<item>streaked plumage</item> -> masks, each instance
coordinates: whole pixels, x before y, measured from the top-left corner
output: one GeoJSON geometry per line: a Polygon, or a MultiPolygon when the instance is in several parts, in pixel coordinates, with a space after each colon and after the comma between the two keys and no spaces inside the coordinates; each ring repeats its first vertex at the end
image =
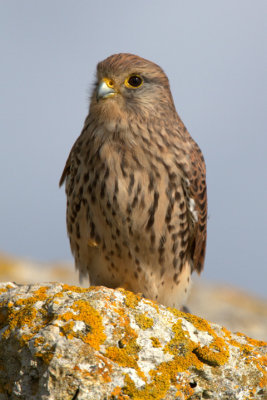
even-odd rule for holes
{"type": "Polygon", "coordinates": [[[75,263],[82,277],[88,274],[91,285],[104,285],[110,287],[124,287],[168,306],[180,307],[185,301],[192,271],[202,272],[204,263],[206,240],[207,199],[206,195],[205,164],[201,151],[188,132],[176,112],[169,86],[168,79],[160,67],[151,62],[131,54],[115,54],[97,65],[97,82],[92,94],[90,109],[81,134],[72,148],[60,181],[60,185],[66,180],[67,208],[67,228],[75,263]]]}

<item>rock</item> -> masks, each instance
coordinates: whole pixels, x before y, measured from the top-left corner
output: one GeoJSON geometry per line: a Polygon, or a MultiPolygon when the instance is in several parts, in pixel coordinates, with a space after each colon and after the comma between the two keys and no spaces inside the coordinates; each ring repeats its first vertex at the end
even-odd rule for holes
{"type": "Polygon", "coordinates": [[[149,300],[141,298],[121,289],[115,290],[99,287],[86,289],[63,284],[29,285],[17,285],[13,283],[0,284],[0,400],[12,399],[37,400],[116,400],[130,399],[139,400],[151,400],[220,399],[224,400],[245,399],[266,399],[267,367],[266,361],[267,343],[251,339],[243,334],[234,334],[224,328],[196,316],[161,306],[149,300]]]}
{"type": "Polygon", "coordinates": [[[23,284],[53,281],[62,282],[69,284],[79,284],[78,274],[75,270],[73,263],[69,262],[46,263],[34,261],[23,258],[16,258],[0,252],[0,282],[15,281],[16,283],[23,284]]]}
{"type": "MultiPolygon", "coordinates": [[[[244,293],[240,289],[214,283],[208,282],[202,279],[198,280],[195,275],[193,278],[195,282],[192,288],[188,303],[187,304],[191,312],[216,323],[223,325],[233,332],[240,331],[251,337],[260,340],[266,340],[267,336],[267,299],[261,299],[248,293],[244,293]]],[[[0,253],[0,281],[4,282],[9,281],[14,281],[20,284],[25,284],[43,282],[63,282],[72,285],[79,285],[78,274],[72,263],[61,262],[57,263],[42,263],[21,258],[15,258],[6,254],[0,253]]],[[[83,287],[88,287],[88,281],[84,279],[83,287]]]]}
{"type": "Polygon", "coordinates": [[[267,303],[266,299],[260,299],[235,287],[227,285],[220,285],[213,283],[208,283],[202,280],[196,282],[192,288],[189,300],[187,304],[190,310],[203,318],[225,326],[233,332],[240,331],[251,337],[260,340],[267,340],[267,303]]]}

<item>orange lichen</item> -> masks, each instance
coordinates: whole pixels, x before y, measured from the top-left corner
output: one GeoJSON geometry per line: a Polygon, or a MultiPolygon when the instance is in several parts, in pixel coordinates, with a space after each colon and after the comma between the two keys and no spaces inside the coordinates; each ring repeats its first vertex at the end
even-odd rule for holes
{"type": "Polygon", "coordinates": [[[267,385],[267,356],[261,355],[257,350],[257,348],[267,346],[267,342],[252,339],[245,335],[241,333],[237,332],[236,335],[240,337],[246,343],[242,343],[234,339],[233,339],[230,332],[223,327],[222,330],[226,337],[229,343],[233,346],[238,348],[242,357],[244,363],[249,364],[253,363],[256,367],[262,374],[261,380],[260,378],[258,382],[260,387],[265,388],[267,385]]]}
{"type": "MultiPolygon", "coordinates": [[[[150,370],[151,382],[138,390],[135,385],[132,379],[127,375],[125,378],[125,384],[124,391],[131,399],[138,400],[142,399],[147,400],[159,400],[165,397],[171,385],[174,385],[177,389],[177,394],[182,393],[188,397],[192,395],[193,391],[188,382],[184,382],[180,384],[177,383],[177,374],[186,371],[190,368],[203,369],[203,363],[215,366],[222,365],[227,362],[229,355],[228,347],[223,339],[220,338],[212,329],[208,323],[200,318],[194,316],[188,319],[192,323],[199,329],[204,330],[209,332],[213,338],[209,346],[203,346],[191,340],[188,332],[182,326],[182,321],[181,317],[187,315],[175,310],[174,314],[180,317],[172,328],[174,335],[164,348],[164,351],[173,355],[173,359],[169,361],[160,363],[154,370],[150,370]]],[[[153,342],[159,344],[153,337],[153,342]]]]}
{"type": "MultiPolygon", "coordinates": [[[[29,304],[28,305],[26,299],[19,299],[24,301],[26,302],[22,304],[26,307],[19,308],[17,311],[14,306],[8,306],[7,317],[6,322],[5,320],[5,325],[8,325],[7,329],[4,332],[2,336],[3,339],[7,339],[15,328],[25,328],[26,326],[31,327],[33,327],[33,324],[36,319],[37,312],[35,308],[33,306],[31,300],[29,300],[29,304]]],[[[15,306],[21,304],[21,300],[19,303],[15,303],[15,306]]]]}
{"type": "Polygon", "coordinates": [[[124,289],[120,288],[118,290],[122,293],[124,294],[125,298],[124,302],[125,302],[126,307],[128,307],[134,309],[136,308],[139,303],[139,302],[141,299],[141,297],[140,296],[133,293],[124,289]]]}
{"type": "Polygon", "coordinates": [[[61,326],[61,332],[59,334],[62,336],[66,336],[69,341],[75,337],[73,333],[73,329],[75,324],[74,321],[71,321],[61,326]]]}
{"type": "Polygon", "coordinates": [[[50,364],[51,361],[54,355],[55,351],[53,346],[46,345],[41,349],[42,350],[35,353],[35,357],[42,359],[46,364],[50,364]]]}
{"type": "Polygon", "coordinates": [[[162,347],[162,345],[157,337],[150,337],[151,343],[152,341],[152,346],[156,348],[161,347],[162,347]]]}
{"type": "Polygon", "coordinates": [[[113,338],[116,338],[118,344],[115,346],[110,346],[106,348],[105,356],[111,360],[124,367],[130,367],[135,369],[137,373],[142,379],[146,380],[144,373],[139,369],[138,363],[140,347],[137,343],[136,338],[137,340],[138,335],[135,330],[131,328],[129,316],[125,312],[123,308],[116,307],[116,311],[118,315],[118,320],[116,324],[114,324],[113,338]]]}
{"type": "Polygon", "coordinates": [[[69,339],[74,337],[79,338],[84,342],[90,345],[97,350],[99,350],[100,346],[106,339],[106,335],[105,335],[101,317],[98,311],[93,308],[88,301],[82,300],[78,300],[73,303],[72,308],[74,312],[68,311],[58,318],[65,322],[70,322],[61,327],[64,334],[66,334],[69,339]],[[74,326],[74,321],[81,321],[85,323],[88,331],[86,334],[78,330],[76,331],[73,330],[74,326]]]}
{"type": "Polygon", "coordinates": [[[166,381],[164,377],[160,377],[157,381],[156,386],[154,381],[144,387],[140,388],[136,388],[135,384],[128,374],[125,374],[125,385],[123,389],[124,393],[128,395],[130,399],[135,400],[160,400],[164,398],[166,393],[169,388],[169,382],[166,381]]]}
{"type": "Polygon", "coordinates": [[[126,399],[128,400],[129,398],[128,396],[123,394],[122,392],[122,388],[121,388],[118,386],[116,386],[111,393],[110,397],[108,398],[111,400],[126,400],[126,399]]]}
{"type": "MultiPolygon", "coordinates": [[[[85,377],[101,377],[105,383],[112,382],[112,373],[114,362],[123,367],[133,368],[144,383],[142,387],[136,387],[133,376],[125,375],[125,385],[121,388],[117,386],[112,391],[110,399],[124,400],[128,399],[139,400],[160,400],[167,397],[170,388],[176,390],[176,396],[186,399],[193,395],[195,391],[190,386],[188,377],[192,368],[196,370],[203,370],[204,364],[214,367],[220,366],[226,363],[229,357],[229,347],[234,346],[241,350],[242,362],[249,363],[253,362],[262,374],[262,378],[256,384],[263,388],[267,384],[266,371],[266,358],[257,352],[256,347],[263,346],[264,342],[255,341],[242,335],[243,344],[232,338],[232,334],[223,327],[223,337],[218,336],[216,332],[209,323],[201,318],[170,309],[177,319],[172,326],[172,336],[168,343],[163,347],[158,338],[151,335],[150,339],[153,347],[162,347],[162,351],[169,355],[169,361],[162,362],[149,371],[149,380],[138,365],[140,347],[137,340],[138,334],[130,325],[130,319],[125,310],[116,299],[115,294],[101,294],[101,308],[104,304],[112,310],[113,318],[109,327],[112,331],[112,345],[107,347],[104,356],[98,353],[94,356],[99,359],[98,367],[91,371],[78,366],[73,367],[75,371],[85,377]],[[205,346],[192,340],[186,329],[182,317],[188,321],[200,331],[207,332],[210,337],[205,346]]],[[[106,339],[101,314],[85,299],[76,300],[63,315],[47,315],[47,307],[35,307],[38,301],[59,303],[54,299],[63,296],[63,292],[68,292],[72,300],[71,292],[80,293],[87,293],[94,289],[85,289],[62,285],[62,290],[55,294],[48,296],[46,287],[38,289],[31,297],[21,298],[13,303],[5,304],[0,314],[0,327],[7,327],[3,334],[3,338],[8,338],[13,330],[17,328],[25,329],[25,333],[20,334],[20,340],[25,343],[31,339],[48,321],[60,329],[60,334],[70,339],[78,338],[82,340],[86,349],[90,349],[88,344],[98,351],[106,339]]],[[[148,329],[153,327],[155,321],[145,313],[140,315],[137,306],[142,300],[137,296],[120,288],[124,296],[124,304],[130,309],[131,315],[141,329],[148,329]]],[[[35,356],[49,364],[54,355],[54,349],[50,346],[44,344],[44,340],[39,334],[33,339],[33,344],[39,348],[35,356]]],[[[100,298],[100,292],[93,296],[93,300],[100,298]]],[[[221,369],[214,368],[218,373],[221,369]]],[[[250,394],[253,399],[253,389],[250,394]]]]}
{"type": "Polygon", "coordinates": [[[73,369],[75,372],[83,378],[90,378],[91,376],[91,372],[86,369],[82,368],[81,368],[77,365],[75,365],[73,369]]]}
{"type": "Polygon", "coordinates": [[[41,287],[34,292],[33,291],[33,296],[25,298],[18,299],[15,304],[15,306],[25,305],[26,306],[30,306],[34,304],[38,301],[43,301],[47,299],[47,295],[46,292],[49,287],[41,287]]]}
{"type": "Polygon", "coordinates": [[[128,374],[125,374],[125,385],[123,388],[123,392],[128,395],[130,399],[135,400],[161,400],[165,398],[167,393],[172,383],[182,394],[188,396],[187,398],[194,393],[188,382],[181,385],[178,384],[176,378],[177,374],[177,370],[175,361],[171,361],[162,363],[154,370],[150,371],[151,378],[151,382],[140,388],[137,388],[135,384],[128,374]]]}
{"type": "Polygon", "coordinates": [[[138,352],[140,349],[136,342],[137,334],[128,324],[128,326],[124,326],[122,339],[119,341],[118,346],[111,346],[106,348],[106,352],[105,354],[108,358],[122,366],[132,367],[139,370],[138,363],[137,365],[138,357],[138,352]]]}
{"type": "Polygon", "coordinates": [[[202,368],[203,364],[196,355],[195,350],[200,346],[191,340],[190,340],[189,336],[187,332],[183,330],[182,326],[182,322],[183,321],[179,320],[173,325],[172,329],[174,333],[173,337],[165,347],[164,351],[174,355],[175,369],[175,373],[180,372],[187,370],[190,366],[194,365],[197,368],[202,368]]]}
{"type": "Polygon", "coordinates": [[[97,370],[97,374],[98,376],[100,375],[105,382],[111,382],[111,374],[113,370],[113,366],[112,365],[108,360],[107,358],[99,354],[96,355],[96,356],[103,365],[104,366],[99,366],[97,370]]]}
{"type": "Polygon", "coordinates": [[[253,339],[249,337],[242,333],[238,332],[235,333],[235,334],[240,337],[244,338],[248,344],[249,343],[251,346],[256,347],[260,347],[267,346],[267,342],[259,340],[253,339]]]}
{"type": "MultiPolygon", "coordinates": [[[[183,317],[188,321],[194,325],[198,330],[206,332],[213,338],[212,342],[207,346],[202,346],[198,345],[194,350],[194,352],[199,359],[206,364],[215,366],[224,365],[228,361],[229,355],[229,348],[227,343],[224,339],[219,337],[216,333],[211,327],[209,323],[205,320],[192,314],[183,313],[183,317]]],[[[175,315],[179,316],[181,315],[179,311],[172,309],[172,311],[175,315]]]]}
{"type": "Polygon", "coordinates": [[[44,342],[45,340],[43,336],[39,336],[35,338],[34,341],[34,346],[36,347],[41,346],[44,342]]]}
{"type": "Polygon", "coordinates": [[[84,288],[75,286],[71,286],[66,284],[63,284],[62,287],[62,291],[68,291],[78,293],[85,293],[89,291],[90,291],[91,288],[84,288]]]}
{"type": "Polygon", "coordinates": [[[229,357],[229,352],[228,348],[225,344],[225,343],[222,338],[217,337],[209,346],[199,346],[194,349],[194,353],[197,355],[198,359],[209,365],[214,366],[218,366],[222,365],[226,363],[229,357]]]}
{"type": "Polygon", "coordinates": [[[193,399],[194,391],[194,389],[192,388],[188,382],[190,381],[190,373],[188,372],[184,372],[183,377],[182,379],[177,379],[177,383],[173,384],[176,388],[176,398],[180,399],[191,399],[191,395],[193,399]]]}
{"type": "MultiPolygon", "coordinates": [[[[163,362],[154,369],[150,371],[150,375],[151,379],[150,383],[141,388],[136,388],[136,387],[132,379],[126,374],[124,391],[132,400],[159,400],[164,398],[171,385],[172,384],[179,388],[176,378],[178,373],[186,370],[190,367],[193,366],[198,369],[202,367],[202,363],[194,353],[193,351],[198,345],[190,340],[186,332],[183,331],[181,324],[181,320],[178,320],[176,324],[174,324],[172,329],[174,334],[173,338],[169,342],[164,348],[164,351],[173,355],[173,359],[169,361],[163,362]]],[[[192,390],[189,384],[183,383],[183,391],[185,391],[192,394],[192,390]]]]}
{"type": "MultiPolygon", "coordinates": [[[[0,316],[0,327],[8,326],[2,336],[6,340],[16,328],[21,328],[23,329],[30,328],[30,332],[20,335],[21,344],[28,341],[47,323],[49,318],[54,319],[57,317],[48,316],[44,308],[39,310],[34,305],[39,301],[43,301],[47,300],[52,301],[56,297],[61,297],[62,292],[60,292],[50,296],[47,295],[47,290],[50,287],[41,287],[34,292],[32,296],[19,299],[13,303],[3,304],[2,305],[0,316]],[[38,317],[38,311],[40,314],[38,317]]],[[[100,315],[96,310],[91,307],[89,303],[82,300],[74,302],[72,309],[74,312],[69,311],[59,318],[69,323],[62,326],[62,330],[70,339],[74,337],[80,337],[85,342],[89,344],[96,349],[103,343],[106,337],[104,333],[100,315]],[[89,327],[89,332],[85,334],[73,331],[74,323],[77,320],[85,322],[89,327]]],[[[62,285],[63,291],[72,290],[80,293],[81,292],[88,291],[81,288],[71,287],[67,285],[62,285]]]]}
{"type": "MultiPolygon", "coordinates": [[[[94,365],[92,369],[89,367],[89,369],[85,368],[81,368],[83,364],[79,365],[80,364],[73,366],[73,370],[80,375],[85,378],[90,378],[91,382],[93,377],[94,378],[98,381],[102,381],[106,383],[110,383],[111,381],[111,376],[113,369],[113,365],[109,361],[109,360],[98,353],[94,353],[95,360],[94,365]]],[[[88,345],[87,348],[84,344],[84,350],[86,351],[86,355],[87,355],[88,345]]],[[[79,347],[79,352],[81,349],[81,347],[79,347]]],[[[82,350],[81,354],[84,354],[82,350]]]]}
{"type": "Polygon", "coordinates": [[[9,289],[13,289],[15,288],[11,285],[9,284],[8,283],[5,287],[0,289],[0,294],[3,293],[7,292],[9,289]]]}
{"type": "MultiPolygon", "coordinates": [[[[7,339],[10,335],[12,331],[13,332],[18,328],[23,330],[27,329],[28,332],[20,335],[20,342],[21,346],[26,342],[28,342],[39,330],[43,326],[48,322],[47,315],[43,319],[38,317],[38,309],[35,308],[35,304],[39,301],[44,301],[48,297],[46,293],[48,287],[42,287],[34,292],[32,296],[24,298],[21,298],[14,302],[9,302],[6,304],[2,304],[1,312],[0,317],[0,325],[7,327],[2,336],[3,339],[7,339]],[[4,312],[5,318],[4,322],[2,317],[4,312]]],[[[44,315],[46,313],[43,311],[44,315]]]]}
{"type": "Polygon", "coordinates": [[[135,320],[137,324],[141,329],[145,330],[153,327],[154,323],[153,319],[144,314],[135,314],[135,320]]]}

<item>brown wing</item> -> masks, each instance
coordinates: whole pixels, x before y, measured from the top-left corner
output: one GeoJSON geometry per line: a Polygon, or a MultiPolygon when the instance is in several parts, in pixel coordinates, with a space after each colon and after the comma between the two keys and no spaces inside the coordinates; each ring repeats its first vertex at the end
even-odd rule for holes
{"type": "MultiPolygon", "coordinates": [[[[68,175],[70,174],[71,164],[71,160],[72,156],[75,151],[79,150],[78,142],[80,139],[81,134],[76,140],[72,147],[68,157],[63,171],[59,182],[59,187],[61,187],[65,180],[67,176],[68,175]]],[[[83,133],[84,129],[82,132],[83,133]]]]}
{"type": "Polygon", "coordinates": [[[190,153],[191,165],[191,169],[185,190],[188,203],[188,210],[190,215],[191,229],[190,251],[193,262],[193,268],[199,273],[204,269],[204,263],[206,246],[207,228],[207,202],[206,179],[206,170],[204,158],[197,144],[191,139],[193,144],[190,153]]]}
{"type": "Polygon", "coordinates": [[[66,178],[70,171],[70,154],[69,156],[66,163],[59,182],[59,186],[60,188],[63,184],[66,178]]]}

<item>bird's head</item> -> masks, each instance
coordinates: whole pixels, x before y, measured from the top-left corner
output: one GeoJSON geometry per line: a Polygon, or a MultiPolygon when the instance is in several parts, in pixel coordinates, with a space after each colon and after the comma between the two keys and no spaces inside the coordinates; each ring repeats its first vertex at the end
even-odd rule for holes
{"type": "Polygon", "coordinates": [[[165,116],[165,112],[175,111],[172,96],[170,91],[168,78],[159,66],[138,56],[130,54],[120,53],[111,56],[98,64],[97,69],[97,81],[92,95],[90,112],[94,112],[100,117],[111,119],[136,118],[134,117],[145,119],[156,113],[159,118],[165,116]]]}

